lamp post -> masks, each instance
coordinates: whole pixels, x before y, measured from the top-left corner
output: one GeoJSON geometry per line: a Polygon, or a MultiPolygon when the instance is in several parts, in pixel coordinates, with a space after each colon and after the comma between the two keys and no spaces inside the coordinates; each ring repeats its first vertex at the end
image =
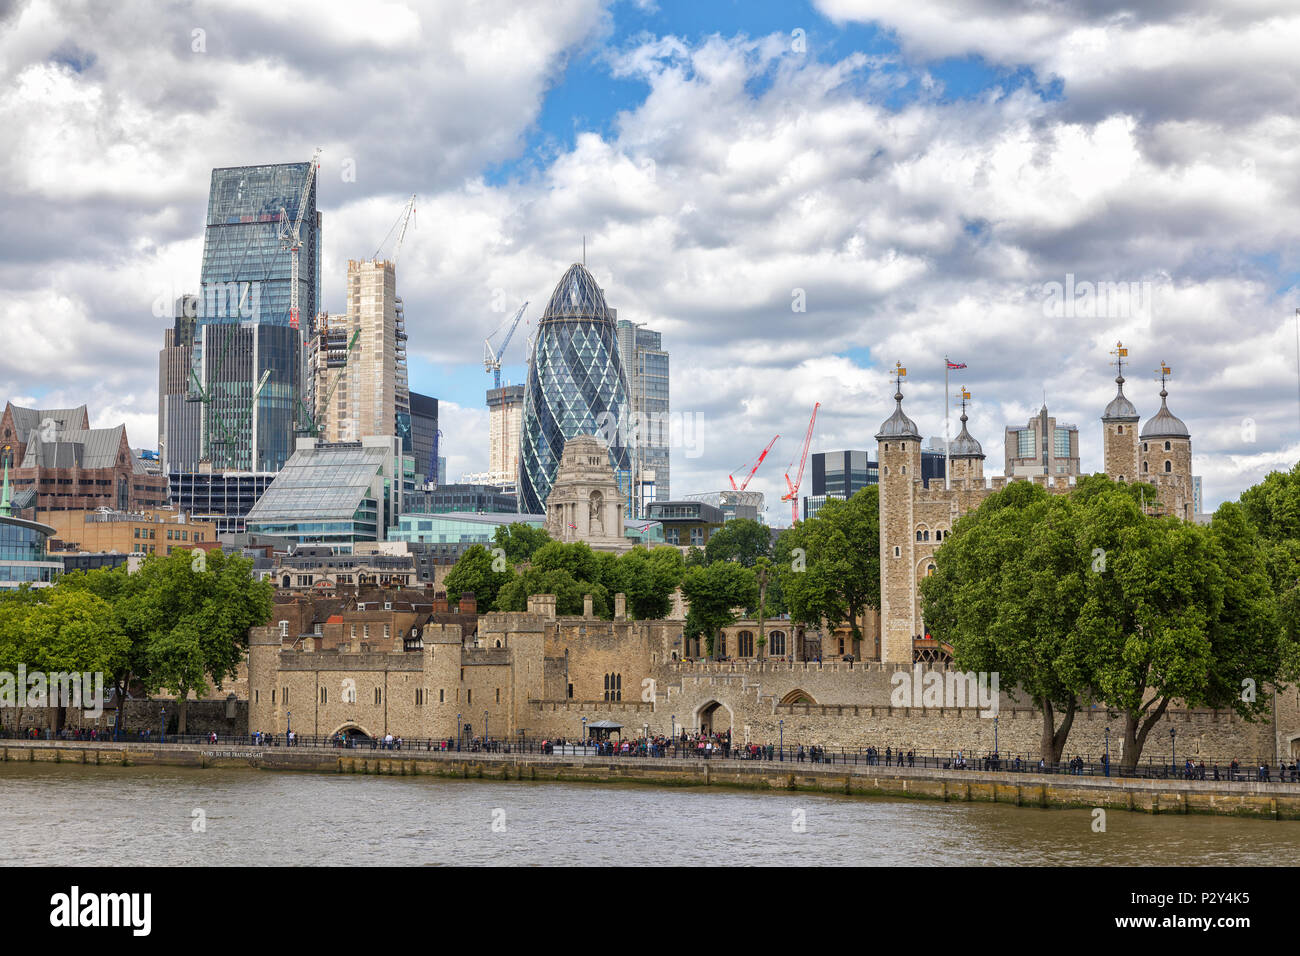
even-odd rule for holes
{"type": "Polygon", "coordinates": [[[160,710],[160,743],[165,742],[165,708],[160,710]]]}
{"type": "Polygon", "coordinates": [[[587,732],[586,727],[587,723],[587,719],[584,715],[581,719],[582,723],[582,742],[585,748],[587,738],[587,732]]]}
{"type": "Polygon", "coordinates": [[[458,753],[461,749],[462,715],[461,712],[457,714],[456,729],[456,747],[458,753]]]}
{"type": "Polygon", "coordinates": [[[643,738],[644,742],[645,756],[650,756],[649,737],[649,730],[648,723],[643,725],[643,738]]]}
{"type": "Polygon", "coordinates": [[[1177,773],[1176,748],[1176,728],[1171,727],[1170,731],[1173,769],[1175,774],[1177,773]]]}
{"type": "Polygon", "coordinates": [[[289,736],[291,732],[291,711],[287,711],[286,714],[287,718],[286,723],[286,746],[289,746],[289,736]]]}
{"type": "Polygon", "coordinates": [[[784,758],[783,733],[783,726],[784,722],[782,718],[779,722],[779,735],[780,733],[779,742],[780,742],[779,749],[779,760],[783,762],[784,758]]]}
{"type": "Polygon", "coordinates": [[[1104,773],[1105,771],[1105,776],[1109,777],[1109,769],[1110,765],[1109,754],[1109,739],[1110,727],[1106,726],[1104,729],[1105,733],[1105,753],[1106,755],[1104,773]]]}
{"type": "Polygon", "coordinates": [[[485,709],[484,716],[484,743],[486,748],[488,738],[488,724],[489,712],[485,709]]]}
{"type": "Polygon", "coordinates": [[[671,730],[670,737],[675,740],[676,736],[675,727],[675,715],[671,715],[671,730]]]}
{"type": "Polygon", "coordinates": [[[994,715],[993,721],[995,736],[995,761],[999,755],[998,738],[998,717],[994,715]]]}

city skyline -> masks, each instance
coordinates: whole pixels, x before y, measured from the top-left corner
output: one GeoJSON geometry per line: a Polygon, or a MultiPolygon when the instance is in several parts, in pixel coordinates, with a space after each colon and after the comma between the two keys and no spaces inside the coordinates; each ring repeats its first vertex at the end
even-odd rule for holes
{"type": "MultiPolygon", "coordinates": [[[[545,14],[504,5],[420,14],[396,8],[362,28],[328,4],[293,29],[278,11],[206,12],[182,3],[156,17],[74,8],[57,21],[20,7],[0,27],[7,85],[0,104],[17,137],[0,206],[25,229],[4,239],[2,321],[21,346],[0,363],[6,398],[35,408],[89,404],[98,427],[125,422],[135,445],[156,434],[158,330],[169,328],[174,297],[198,291],[206,197],[213,168],[303,162],[320,146],[321,309],[341,311],[347,260],[371,255],[412,191],[420,197],[399,280],[410,337],[410,389],[438,397],[448,481],[489,466],[480,343],[519,301],[544,302],[558,275],[581,256],[621,318],[661,332],[672,361],[672,411],[703,422],[698,455],[672,448],[673,495],[717,491],[778,432],[782,437],[749,487],[767,495],[769,522],[784,523],[777,502],[813,402],[822,402],[811,451],[866,447],[892,392],[887,374],[897,360],[909,367],[909,409],[924,434],[942,434],[944,356],[968,365],[952,381],[971,390],[970,427],[992,462],[1003,459],[1003,429],[1030,421],[1044,400],[1057,420],[1078,425],[1082,472],[1101,470],[1101,412],[1111,392],[1106,353],[1123,339],[1133,359],[1126,392],[1145,421],[1160,408],[1155,369],[1171,364],[1170,401],[1197,436],[1193,472],[1203,478],[1207,510],[1300,457],[1300,409],[1296,397],[1296,218],[1284,143],[1297,106],[1274,45],[1259,38],[1265,12],[1229,12],[1197,24],[1152,13],[1140,24],[1070,10],[1049,15],[1053,31],[1078,38],[1100,30],[1117,51],[1106,69],[1035,42],[1034,26],[932,31],[909,13],[853,0],[688,8],[686,4],[574,1],[545,14]],[[439,95],[401,105],[408,119],[396,130],[358,105],[400,74],[439,95]],[[393,65],[367,79],[332,68],[378,49],[393,65]],[[1162,82],[1154,83],[1139,51],[1152,30],[1164,30],[1162,82]],[[303,108],[313,96],[334,98],[339,111],[303,108]],[[458,53],[443,37],[477,38],[458,53]]],[[[502,380],[521,384],[536,309],[503,358],[502,380]]],[[[977,3],[951,0],[952,22],[984,23],[977,3]]],[[[1287,10],[1272,35],[1294,34],[1300,21],[1287,10]]]]}

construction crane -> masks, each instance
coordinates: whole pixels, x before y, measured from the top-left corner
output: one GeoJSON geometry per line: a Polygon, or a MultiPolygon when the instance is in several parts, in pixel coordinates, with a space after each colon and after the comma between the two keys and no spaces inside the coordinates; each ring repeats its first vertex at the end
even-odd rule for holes
{"type": "Polygon", "coordinates": [[[484,360],[485,371],[494,374],[494,388],[501,388],[500,370],[501,366],[501,357],[504,353],[523,315],[528,304],[526,300],[516,313],[499,348],[494,350],[491,344],[491,335],[484,340],[484,360]]]}
{"type": "MultiPolygon", "coordinates": [[[[728,476],[733,490],[744,491],[756,472],[758,468],[780,436],[779,434],[774,437],[763,450],[753,464],[746,476],[738,487],[734,478],[734,474],[728,476]]],[[[739,471],[746,466],[742,465],[736,470],[739,471]]]]}
{"type": "Polygon", "coordinates": [[[287,210],[282,205],[280,212],[278,235],[283,244],[282,248],[288,248],[291,258],[290,328],[299,329],[299,253],[301,246],[301,227],[322,149],[318,147],[313,155],[298,202],[296,219],[290,227],[287,210]]]}
{"type": "MultiPolygon", "coordinates": [[[[353,334],[344,352],[343,364],[317,406],[317,413],[323,417],[324,412],[328,409],[330,400],[346,371],[348,360],[352,351],[356,346],[361,336],[361,329],[357,328],[353,334]]],[[[315,437],[319,437],[321,430],[321,425],[316,416],[305,405],[300,398],[299,406],[305,420],[296,429],[299,433],[315,437]]]]}
{"type": "Polygon", "coordinates": [[[395,266],[403,243],[408,224],[415,212],[416,194],[412,194],[394,225],[381,243],[375,254],[371,257],[371,261],[378,261],[385,246],[396,230],[397,236],[394,252],[390,259],[395,266]]]}
{"type": "Polygon", "coordinates": [[[790,500],[792,507],[792,526],[798,522],[798,502],[797,498],[803,477],[817,412],[820,406],[819,401],[814,407],[803,445],[798,471],[795,479],[792,483],[788,472],[794,463],[793,459],[784,474],[788,489],[788,493],[782,496],[782,500],[790,500]]]}

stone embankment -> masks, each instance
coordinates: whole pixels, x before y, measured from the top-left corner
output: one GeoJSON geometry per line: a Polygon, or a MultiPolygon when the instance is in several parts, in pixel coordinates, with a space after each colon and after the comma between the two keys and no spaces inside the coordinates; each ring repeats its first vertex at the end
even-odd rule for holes
{"type": "Polygon", "coordinates": [[[756,761],[552,756],[212,745],[172,745],[0,740],[0,759],[6,762],[46,762],[104,766],[250,767],[271,770],[439,777],[467,779],[649,784],[666,787],[721,786],[780,792],[816,792],[842,795],[989,802],[1041,808],[1109,808],[1154,813],[1197,813],[1300,821],[1300,784],[1103,778],[1046,774],[843,766],[756,761]]]}

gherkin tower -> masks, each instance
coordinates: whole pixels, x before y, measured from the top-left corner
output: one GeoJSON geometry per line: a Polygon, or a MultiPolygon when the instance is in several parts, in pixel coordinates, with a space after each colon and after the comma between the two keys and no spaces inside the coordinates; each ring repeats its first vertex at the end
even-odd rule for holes
{"type": "Polygon", "coordinates": [[[566,441],[580,434],[599,435],[609,443],[610,460],[622,488],[630,481],[631,457],[624,430],[629,409],[627,379],[620,360],[615,313],[607,305],[602,291],[584,265],[575,262],[559,281],[540,320],[528,371],[521,440],[519,493],[521,512],[543,513],[566,441]]]}

